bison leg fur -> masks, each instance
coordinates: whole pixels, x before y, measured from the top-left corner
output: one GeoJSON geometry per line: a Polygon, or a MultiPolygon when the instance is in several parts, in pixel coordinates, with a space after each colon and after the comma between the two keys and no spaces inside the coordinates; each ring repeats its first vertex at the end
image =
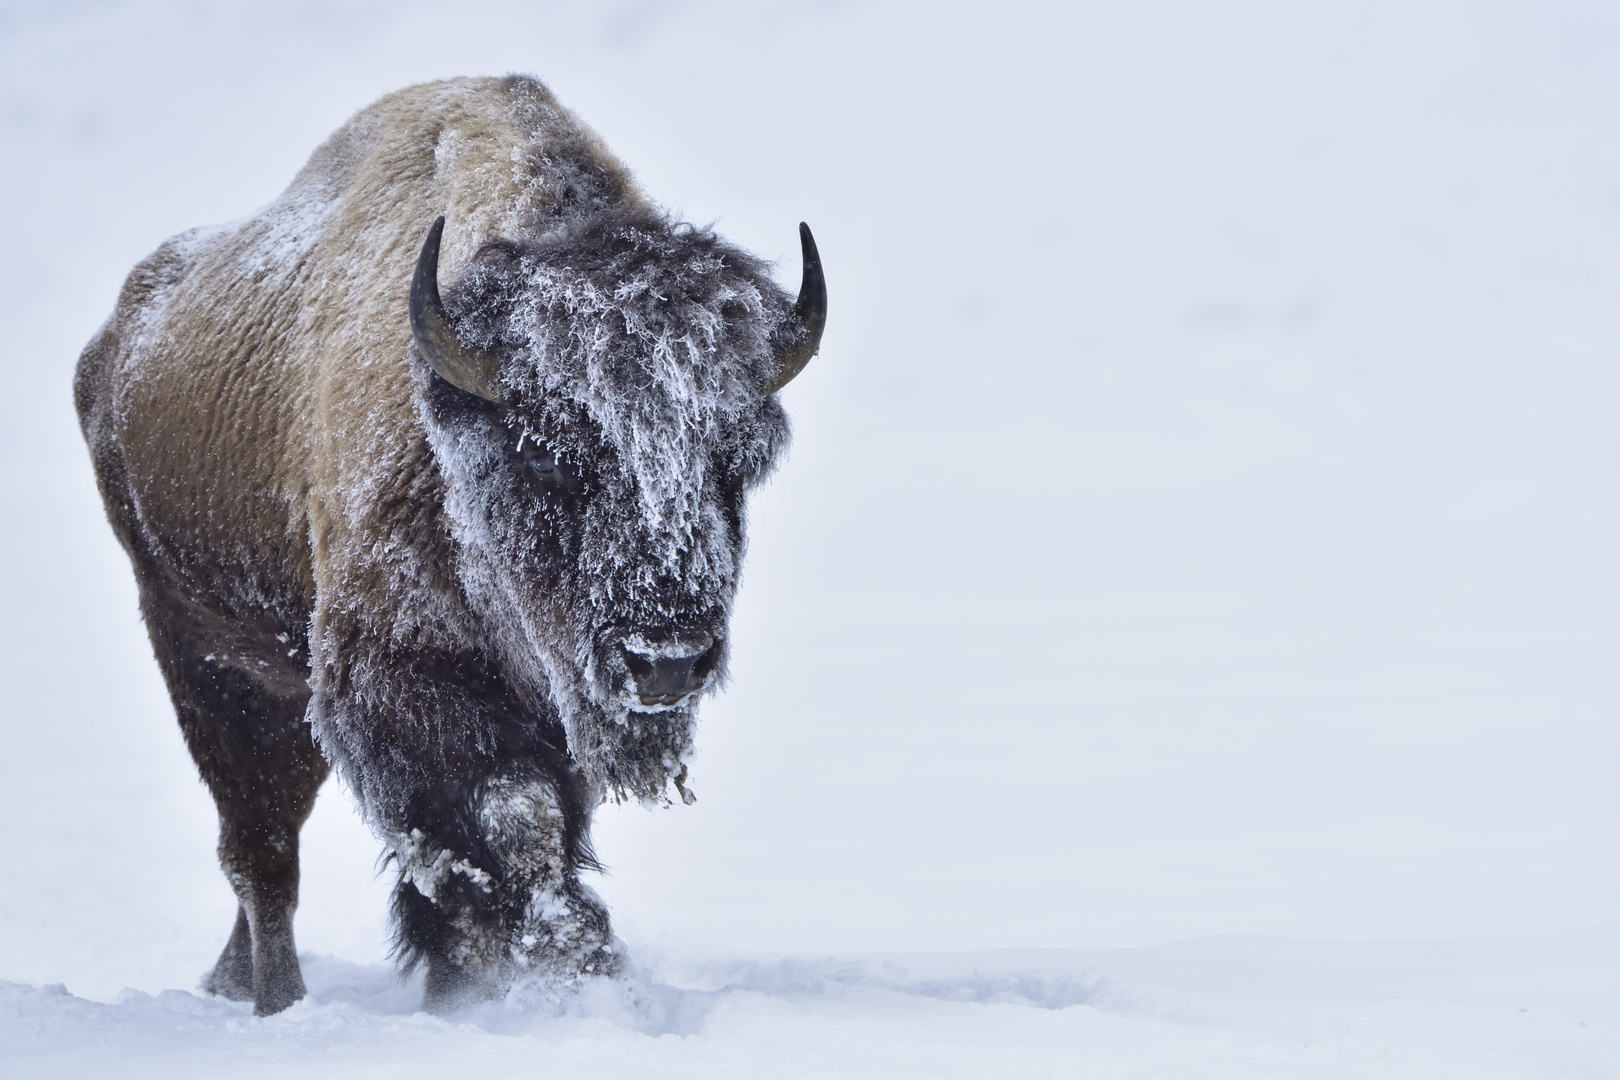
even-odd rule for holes
{"type": "Polygon", "coordinates": [[[211,994],[237,1001],[254,1001],[253,976],[254,970],[251,929],[245,909],[239,903],[234,927],[225,947],[215,965],[203,981],[202,989],[211,994]]]}
{"type": "Polygon", "coordinates": [[[616,975],[621,964],[604,905],[591,889],[579,881],[569,811],[551,781],[535,776],[486,780],[449,815],[423,814],[424,827],[413,827],[394,844],[400,875],[393,904],[401,952],[426,968],[425,1006],[436,1013],[514,992],[554,999],[592,977],[616,975]]]}
{"type": "Polygon", "coordinates": [[[188,747],[220,815],[219,863],[240,903],[230,940],[203,985],[206,990],[234,1000],[253,1000],[256,1015],[269,1015],[287,1008],[306,994],[292,933],[299,886],[299,831],[313,809],[316,794],[328,771],[303,718],[307,695],[275,693],[246,672],[190,647],[169,631],[163,613],[147,603],[148,623],[188,747]]]}

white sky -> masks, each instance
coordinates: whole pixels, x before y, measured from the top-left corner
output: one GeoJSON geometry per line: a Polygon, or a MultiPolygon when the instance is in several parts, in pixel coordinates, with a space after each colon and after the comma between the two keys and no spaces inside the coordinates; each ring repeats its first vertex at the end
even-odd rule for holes
{"type": "MultiPolygon", "coordinates": [[[[1540,934],[1615,925],[1620,892],[1617,693],[1620,393],[1620,20],[1599,3],[863,4],[0,4],[0,313],[11,392],[0,396],[4,703],[0,708],[0,978],[69,982],[80,994],[192,984],[222,945],[235,904],[213,861],[213,812],[187,761],[138,623],[129,569],[104,523],[70,405],[71,367],[134,262],[181,228],[238,217],[273,197],[328,131],[382,92],[429,77],[526,69],[544,77],[668,205],[797,271],[794,224],[811,222],[827,265],[832,307],[822,355],[785,396],[799,435],[791,462],[756,504],[731,689],[705,710],[690,810],[604,810],[596,835],[619,928],[644,947],[890,950],[1143,945],[1220,932],[1346,938],[1540,934]]],[[[300,946],[368,962],[381,957],[384,886],[370,877],[375,849],[332,786],[308,832],[300,946]]]]}

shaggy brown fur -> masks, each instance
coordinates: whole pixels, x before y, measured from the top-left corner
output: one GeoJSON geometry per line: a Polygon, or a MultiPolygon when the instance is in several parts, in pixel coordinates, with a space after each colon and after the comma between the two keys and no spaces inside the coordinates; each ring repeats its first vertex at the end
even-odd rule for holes
{"type": "Polygon", "coordinates": [[[586,840],[590,808],[607,793],[646,797],[683,776],[690,712],[615,706],[643,637],[679,650],[709,639],[716,681],[742,542],[742,492],[767,472],[787,441],[785,423],[769,389],[769,342],[791,303],[749,258],[706,234],[672,228],[636,190],[626,169],[534,79],[461,79],[409,88],[366,108],[322,145],[279,200],[242,222],[174,237],[130,274],[113,315],[82,355],[74,394],[109,517],[134,566],[149,631],[190,750],[221,811],[220,859],[241,903],[235,929],[206,987],[271,1014],[304,994],[291,932],[298,885],[298,832],[333,761],[345,775],[401,872],[394,905],[403,956],[427,964],[430,1005],[501,992],[527,971],[566,983],[619,966],[605,911],[576,873],[592,863],[586,840]],[[403,304],[426,226],[439,214],[449,218],[440,271],[452,313],[505,354],[524,405],[505,411],[431,376],[415,352],[403,304]],[[664,418],[624,421],[570,386],[592,367],[565,364],[568,343],[645,325],[665,327],[645,351],[627,336],[627,373],[598,375],[603,402],[683,377],[702,394],[670,392],[664,418]],[[641,264],[674,283],[648,286],[647,315],[603,310],[599,330],[579,330],[578,287],[555,290],[538,316],[529,283],[641,264]],[[508,492],[540,433],[595,471],[584,496],[508,492]],[[690,431],[707,432],[687,452],[693,490],[650,510],[657,485],[634,455],[690,431]],[[585,561],[591,535],[626,531],[635,549],[669,548],[659,567],[585,561]],[[733,328],[672,362],[668,341],[691,342],[725,319],[733,328]],[[587,593],[581,568],[623,576],[624,586],[587,593]],[[679,309],[679,274],[708,275],[679,309]]]}

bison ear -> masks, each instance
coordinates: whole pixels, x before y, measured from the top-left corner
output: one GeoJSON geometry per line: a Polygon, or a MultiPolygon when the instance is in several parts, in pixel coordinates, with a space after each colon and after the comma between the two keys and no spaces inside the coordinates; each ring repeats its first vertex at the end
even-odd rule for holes
{"type": "Polygon", "coordinates": [[[438,257],[445,218],[440,215],[429,230],[416,266],[409,295],[409,316],[414,341],[422,356],[437,374],[459,389],[498,404],[507,403],[509,396],[499,380],[499,361],[497,357],[462,345],[455,336],[443,309],[437,282],[438,257]]]}
{"type": "Polygon", "coordinates": [[[767,395],[777,392],[799,374],[818,350],[826,319],[827,305],[826,287],[818,252],[810,228],[802,221],[799,226],[803,266],[802,283],[792,316],[774,335],[775,371],[765,391],[767,395]]]}

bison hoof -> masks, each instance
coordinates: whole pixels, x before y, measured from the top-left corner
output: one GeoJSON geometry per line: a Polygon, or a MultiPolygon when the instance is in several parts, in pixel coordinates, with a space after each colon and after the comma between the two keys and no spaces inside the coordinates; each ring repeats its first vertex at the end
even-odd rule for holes
{"type": "Polygon", "coordinates": [[[254,1001],[252,945],[246,916],[239,910],[233,932],[213,969],[203,981],[202,988],[205,992],[234,1001],[254,1001]]]}
{"type": "Polygon", "coordinates": [[[254,1001],[254,996],[251,981],[251,965],[246,973],[245,979],[242,972],[228,966],[223,958],[206,978],[202,985],[203,992],[235,1001],[254,1001]]]}
{"type": "Polygon", "coordinates": [[[500,987],[494,978],[442,960],[429,962],[424,987],[423,1010],[434,1015],[445,1015],[484,1002],[500,998],[500,987]]]}
{"type": "Polygon", "coordinates": [[[259,1016],[274,1015],[287,1009],[305,996],[305,989],[301,984],[295,987],[274,987],[263,992],[255,999],[254,1015],[259,1016]]]}

